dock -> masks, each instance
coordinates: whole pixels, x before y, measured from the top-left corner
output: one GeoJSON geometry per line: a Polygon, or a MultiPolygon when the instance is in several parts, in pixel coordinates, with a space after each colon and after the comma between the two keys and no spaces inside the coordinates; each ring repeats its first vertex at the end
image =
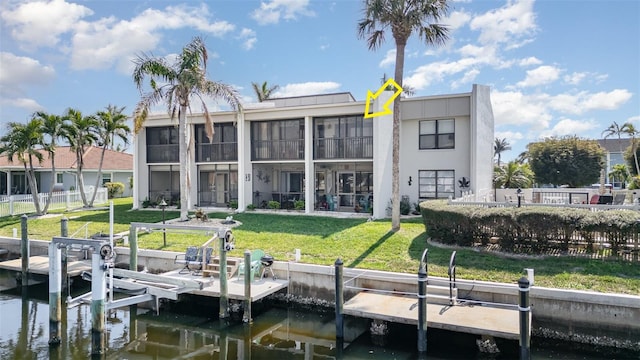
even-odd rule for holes
{"type": "MultiPolygon", "coordinates": [[[[519,339],[519,313],[517,309],[508,309],[495,307],[463,304],[447,305],[427,303],[427,327],[472,334],[493,336],[500,338],[515,340],[519,339]]],[[[368,291],[363,291],[344,303],[344,314],[359,317],[405,324],[418,325],[418,300],[416,296],[411,296],[392,294],[385,294],[368,291]]]]}
{"type": "MultiPolygon", "coordinates": [[[[29,273],[41,275],[49,275],[49,256],[31,256],[29,259],[29,273]]],[[[68,261],[67,274],[72,277],[80,276],[83,271],[91,271],[91,260],[84,260],[82,261],[68,261]]],[[[0,261],[0,269],[4,269],[17,272],[22,272],[22,258],[17,259],[4,261],[0,261]]]]}

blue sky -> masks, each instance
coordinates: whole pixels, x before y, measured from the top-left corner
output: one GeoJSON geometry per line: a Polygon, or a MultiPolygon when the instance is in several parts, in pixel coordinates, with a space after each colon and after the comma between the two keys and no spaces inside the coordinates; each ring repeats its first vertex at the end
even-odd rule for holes
{"type": "MultiPolygon", "coordinates": [[[[362,0],[276,0],[172,1],[84,0],[24,1],[4,0],[0,6],[0,123],[14,121],[25,122],[36,109],[61,114],[70,106],[89,114],[101,110],[109,104],[125,107],[129,115],[140,96],[131,79],[132,59],[142,52],[163,56],[175,54],[196,35],[204,37],[210,54],[209,78],[236,86],[246,102],[255,102],[250,82],[266,82],[280,85],[279,96],[348,91],[358,100],[364,100],[368,89],[378,89],[382,74],[393,75],[394,45],[391,35],[378,51],[369,51],[364,41],[357,38],[356,24],[362,17],[362,0]]],[[[603,130],[614,121],[621,123],[629,121],[640,128],[640,0],[592,1],[552,1],[513,0],[509,1],[451,1],[449,15],[442,23],[450,26],[450,39],[446,46],[435,48],[425,46],[414,36],[407,45],[404,80],[416,90],[415,96],[468,92],[474,82],[491,86],[496,137],[507,138],[513,148],[503,159],[515,158],[529,142],[551,135],[576,135],[598,139],[603,130]]]]}

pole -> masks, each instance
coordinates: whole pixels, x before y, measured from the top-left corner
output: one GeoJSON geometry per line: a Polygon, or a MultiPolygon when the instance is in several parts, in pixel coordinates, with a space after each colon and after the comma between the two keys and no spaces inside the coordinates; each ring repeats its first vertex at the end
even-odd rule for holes
{"type": "Polygon", "coordinates": [[[343,288],[344,284],[343,279],[343,261],[339,257],[335,262],[334,266],[335,268],[335,282],[336,298],[335,302],[336,324],[336,339],[344,339],[344,318],[343,311],[344,297],[343,288]]]}
{"type": "MultiPolygon", "coordinates": [[[[166,228],[163,228],[163,247],[165,247],[167,246],[166,241],[166,228]]],[[[166,206],[162,206],[162,222],[164,226],[165,224],[165,210],[166,206]]]]}
{"type": "Polygon", "coordinates": [[[60,345],[61,325],[61,252],[56,243],[51,242],[49,245],[49,339],[48,343],[50,347],[54,347],[60,345]]]}
{"type": "Polygon", "coordinates": [[[245,250],[244,255],[244,285],[245,301],[244,307],[243,322],[248,323],[252,323],[251,312],[251,281],[252,277],[251,268],[251,253],[249,250],[245,250]]]}
{"type": "MultiPolygon", "coordinates": [[[[227,278],[227,265],[226,248],[227,236],[232,237],[230,231],[224,233],[223,236],[218,235],[220,244],[219,249],[219,262],[220,290],[219,313],[219,318],[222,319],[229,317],[229,308],[227,278]]],[[[245,264],[245,269],[249,268],[245,264]]]]}
{"type": "MultiPolygon", "coordinates": [[[[114,220],[113,201],[110,201],[109,210],[109,242],[111,249],[114,249],[114,239],[113,241],[114,234],[114,230],[113,226],[114,224],[114,220]]],[[[113,267],[110,266],[108,276],[109,274],[109,288],[113,290],[113,267]]],[[[113,295],[114,291],[109,291],[109,303],[113,302],[113,295]]]]}
{"type": "Polygon", "coordinates": [[[520,346],[520,360],[530,360],[530,304],[529,300],[530,282],[526,277],[522,277],[518,280],[519,292],[519,314],[520,336],[519,342],[520,346]]]}
{"type": "Polygon", "coordinates": [[[131,227],[130,225],[129,243],[130,247],[130,256],[129,263],[130,261],[129,269],[132,271],[137,271],[137,228],[132,225],[131,227]]]}
{"type": "Polygon", "coordinates": [[[92,295],[91,311],[92,323],[92,355],[101,355],[105,353],[105,309],[106,275],[104,263],[100,256],[99,249],[94,249],[92,256],[92,281],[91,285],[92,295]]]}
{"type": "Polygon", "coordinates": [[[30,246],[28,234],[28,229],[27,222],[28,218],[26,214],[21,215],[21,266],[22,264],[21,283],[23,288],[28,286],[29,256],[30,258],[30,246]]]}
{"type": "MultiPolygon", "coordinates": [[[[68,293],[69,286],[68,281],[67,272],[68,274],[68,250],[66,246],[63,246],[61,254],[61,276],[62,280],[61,293],[68,293]]],[[[69,221],[67,217],[63,217],[61,220],[61,237],[68,237],[68,221],[69,221]]]]}
{"type": "Polygon", "coordinates": [[[426,302],[427,294],[427,273],[428,249],[425,249],[422,256],[418,273],[418,343],[417,345],[419,353],[425,353],[427,350],[427,306],[426,302]]]}

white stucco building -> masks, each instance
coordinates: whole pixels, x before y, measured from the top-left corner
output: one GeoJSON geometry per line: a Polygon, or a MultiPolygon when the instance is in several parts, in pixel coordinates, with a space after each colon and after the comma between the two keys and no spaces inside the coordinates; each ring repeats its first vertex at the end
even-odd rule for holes
{"type": "MultiPolygon", "coordinates": [[[[321,211],[370,212],[377,218],[384,217],[391,197],[392,179],[392,115],[364,119],[365,101],[355,101],[349,92],[278,99],[245,108],[242,113],[222,112],[212,113],[216,133],[211,143],[204,133],[204,117],[200,114],[188,115],[187,122],[193,138],[188,164],[190,182],[189,207],[226,207],[230,201],[236,200],[241,211],[251,204],[257,207],[266,207],[269,201],[279,201],[282,208],[293,208],[297,201],[304,201],[305,212],[321,211]]],[[[412,204],[425,199],[455,197],[460,195],[459,179],[469,179],[469,190],[479,193],[491,190],[494,134],[494,123],[488,86],[474,85],[469,93],[409,98],[402,100],[400,146],[400,194],[409,197],[412,204]]],[[[179,200],[178,127],[165,115],[150,116],[143,130],[136,136],[134,151],[134,207],[140,206],[143,200],[179,200]]],[[[377,112],[392,93],[384,93],[373,103],[373,111],[377,112]]]]}

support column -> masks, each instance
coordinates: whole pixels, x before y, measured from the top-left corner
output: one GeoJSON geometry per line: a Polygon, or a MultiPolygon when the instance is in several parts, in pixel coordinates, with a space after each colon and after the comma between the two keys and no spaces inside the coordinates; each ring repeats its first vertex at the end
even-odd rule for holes
{"type": "Polygon", "coordinates": [[[427,295],[427,259],[428,249],[425,249],[422,256],[418,274],[418,342],[417,346],[420,353],[425,353],[427,350],[427,305],[426,301],[427,295]]]}
{"type": "Polygon", "coordinates": [[[343,305],[344,301],[343,286],[343,261],[339,257],[335,262],[334,266],[335,268],[335,286],[336,298],[335,302],[336,324],[336,339],[344,339],[344,326],[343,305]]]}
{"type": "Polygon", "coordinates": [[[137,228],[133,226],[130,226],[129,241],[130,252],[130,256],[129,263],[130,263],[129,268],[132,271],[137,271],[137,252],[138,248],[137,239],[137,228]]]}
{"type": "Polygon", "coordinates": [[[519,340],[520,350],[520,360],[530,360],[530,305],[529,298],[530,282],[526,277],[522,277],[518,280],[519,292],[519,314],[520,336],[519,340]]]}
{"type": "Polygon", "coordinates": [[[23,288],[27,286],[29,282],[28,278],[30,251],[30,247],[27,222],[28,218],[26,214],[21,215],[21,266],[21,283],[23,288]]]}
{"type": "MultiPolygon", "coordinates": [[[[231,241],[232,236],[230,231],[223,234],[219,234],[219,241],[220,245],[219,250],[219,263],[220,289],[219,312],[219,318],[222,319],[229,317],[229,308],[227,276],[227,249],[226,247],[227,241],[231,241]]],[[[245,269],[247,268],[245,265],[245,269]]]]}
{"type": "MultiPolygon", "coordinates": [[[[251,282],[252,278],[251,267],[251,253],[249,250],[245,250],[244,255],[244,291],[245,295],[244,306],[243,322],[248,323],[252,323],[251,310],[251,282]]],[[[244,340],[247,341],[247,339],[244,340]]]]}
{"type": "Polygon", "coordinates": [[[48,249],[49,253],[49,340],[48,342],[50,347],[54,347],[59,345],[61,341],[61,287],[61,252],[56,243],[51,242],[48,249]]]}
{"type": "MultiPolygon", "coordinates": [[[[61,275],[62,281],[61,292],[64,294],[69,292],[68,275],[67,277],[68,271],[68,250],[66,246],[62,248],[61,257],[61,275]]],[[[68,218],[64,216],[61,220],[61,237],[68,237],[68,218]]]]}
{"type": "Polygon", "coordinates": [[[101,355],[105,353],[105,315],[106,273],[104,263],[99,253],[99,249],[94,249],[92,256],[92,281],[91,285],[92,295],[91,311],[92,323],[92,355],[101,355]]]}

